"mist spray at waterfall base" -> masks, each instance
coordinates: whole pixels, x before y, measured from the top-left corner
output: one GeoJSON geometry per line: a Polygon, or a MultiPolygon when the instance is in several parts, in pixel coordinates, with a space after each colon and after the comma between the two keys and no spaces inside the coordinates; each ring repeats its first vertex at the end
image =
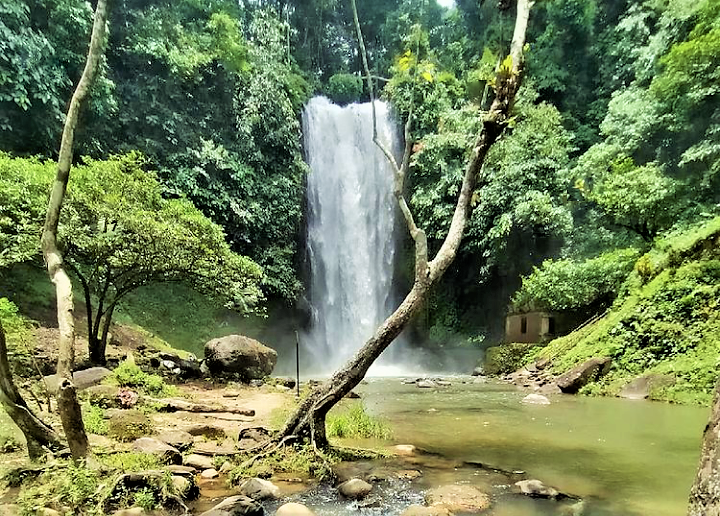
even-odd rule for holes
{"type": "MultiPolygon", "coordinates": [[[[307,105],[302,116],[306,157],[311,170],[308,177],[307,198],[308,205],[307,252],[310,265],[309,299],[312,314],[311,329],[300,337],[305,372],[312,374],[329,374],[350,359],[395,307],[399,300],[393,289],[393,284],[399,227],[396,205],[393,193],[393,171],[385,156],[372,140],[373,131],[372,110],[370,103],[339,107],[323,97],[315,97],[307,105]]],[[[401,335],[372,367],[370,375],[401,375],[408,365],[401,359],[406,343],[401,335]]],[[[395,152],[399,152],[401,143],[396,123],[387,104],[376,101],[378,137],[395,152]]]]}

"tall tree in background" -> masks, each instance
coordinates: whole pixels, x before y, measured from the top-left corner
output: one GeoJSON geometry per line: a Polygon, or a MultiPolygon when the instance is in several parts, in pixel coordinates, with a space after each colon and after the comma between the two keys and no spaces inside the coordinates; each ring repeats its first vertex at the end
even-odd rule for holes
{"type": "MultiPolygon", "coordinates": [[[[487,180],[482,176],[483,164],[487,153],[506,128],[521,81],[523,68],[523,51],[532,0],[518,0],[515,26],[510,53],[499,66],[493,85],[495,98],[489,110],[483,113],[482,125],[470,153],[449,231],[434,259],[429,259],[426,233],[415,222],[404,195],[404,181],[410,166],[410,158],[413,145],[411,112],[405,126],[405,148],[402,161],[399,165],[374,130],[373,139],[383,151],[395,170],[394,193],[415,244],[415,278],[413,286],[400,305],[376,330],[374,334],[347,364],[300,403],[288,419],[277,438],[281,440],[309,438],[313,444],[322,448],[328,446],[325,429],[325,418],[330,409],[361,382],[371,365],[402,331],[421,308],[431,287],[445,272],[456,256],[471,209],[473,192],[478,184],[487,180]]],[[[372,102],[374,95],[371,75],[354,0],[350,0],[372,102]]]]}
{"type": "Polygon", "coordinates": [[[106,33],[106,0],[98,0],[95,12],[92,34],[86,64],[79,82],[71,100],[63,130],[56,177],[51,192],[46,219],[41,239],[42,252],[50,278],[56,288],[58,325],[59,329],[59,352],[57,370],[59,380],[58,399],[58,406],[63,426],[73,458],[77,459],[84,458],[88,452],[88,440],[84,427],[80,408],[72,380],[72,369],[74,361],[74,347],[75,339],[73,294],[72,283],[65,269],[62,255],[57,243],[57,236],[60,214],[68,183],[72,163],[74,136],[80,110],[92,84],[103,50],[106,33]]]}

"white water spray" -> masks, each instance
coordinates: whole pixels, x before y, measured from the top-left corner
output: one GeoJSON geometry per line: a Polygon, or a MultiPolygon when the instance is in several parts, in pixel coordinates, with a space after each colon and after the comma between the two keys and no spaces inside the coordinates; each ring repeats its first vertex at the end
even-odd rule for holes
{"type": "MultiPolygon", "coordinates": [[[[393,172],[385,157],[372,140],[372,112],[370,103],[338,107],[322,96],[309,101],[303,114],[303,123],[306,155],[311,171],[308,178],[308,250],[311,273],[309,298],[312,309],[312,328],[303,340],[307,352],[312,353],[312,373],[328,373],[340,366],[354,354],[392,310],[391,297],[396,241],[395,201],[392,194],[393,172]]],[[[376,101],[378,137],[395,151],[400,147],[398,135],[387,104],[376,101]]]]}

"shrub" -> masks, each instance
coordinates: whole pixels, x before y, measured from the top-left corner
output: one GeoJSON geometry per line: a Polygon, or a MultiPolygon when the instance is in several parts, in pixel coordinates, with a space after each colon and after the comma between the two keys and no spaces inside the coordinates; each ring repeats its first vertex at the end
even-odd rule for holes
{"type": "Polygon", "coordinates": [[[510,343],[488,348],[485,353],[485,360],[483,367],[486,374],[491,375],[502,375],[514,372],[521,367],[538,347],[536,344],[515,343],[510,343]]]}
{"type": "Polygon", "coordinates": [[[172,396],[177,395],[178,391],[176,387],[167,385],[161,376],[147,373],[143,371],[131,360],[124,360],[113,372],[111,380],[121,387],[129,387],[143,390],[147,394],[159,396],[172,396]]]}
{"type": "Polygon", "coordinates": [[[535,267],[532,273],[523,279],[521,288],[512,299],[512,305],[517,310],[564,310],[581,308],[615,296],[629,274],[638,258],[639,251],[633,247],[604,253],[597,257],[578,262],[570,259],[544,261],[540,268],[535,267]]]}
{"type": "Polygon", "coordinates": [[[347,438],[364,438],[389,439],[392,435],[390,428],[382,421],[372,416],[367,413],[363,404],[359,402],[353,404],[348,408],[344,410],[341,408],[337,412],[328,414],[326,428],[328,437],[347,438]]]}
{"type": "MultiPolygon", "coordinates": [[[[325,454],[320,458],[310,445],[299,446],[284,446],[262,460],[253,462],[250,466],[239,466],[230,472],[229,478],[232,485],[237,485],[245,478],[253,477],[268,478],[277,473],[288,473],[309,475],[320,479],[329,478],[332,474],[330,466],[341,459],[332,453],[325,454]]],[[[244,462],[241,456],[241,464],[244,462]]]]}
{"type": "Polygon", "coordinates": [[[133,500],[135,505],[147,511],[151,511],[155,508],[157,504],[154,492],[151,488],[145,487],[134,493],[133,500]]]}
{"type": "Polygon", "coordinates": [[[51,466],[33,483],[22,489],[18,498],[18,502],[22,509],[22,514],[35,514],[38,509],[45,507],[58,509],[77,516],[98,515],[97,504],[101,492],[100,485],[100,472],[88,468],[82,463],[77,464],[70,461],[58,461],[51,466]]]}
{"type": "Polygon", "coordinates": [[[123,452],[108,454],[100,457],[100,461],[106,466],[124,472],[133,472],[157,469],[161,467],[162,463],[155,455],[133,452],[123,452]]]}
{"type": "Polygon", "coordinates": [[[343,105],[358,101],[361,97],[363,92],[363,85],[361,77],[353,74],[339,73],[331,76],[325,89],[325,94],[334,102],[338,104],[343,105]]]}

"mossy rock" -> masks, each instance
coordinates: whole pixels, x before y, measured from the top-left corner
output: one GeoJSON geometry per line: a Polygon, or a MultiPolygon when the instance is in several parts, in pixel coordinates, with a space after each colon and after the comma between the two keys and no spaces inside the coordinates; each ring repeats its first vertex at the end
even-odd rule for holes
{"type": "Polygon", "coordinates": [[[103,408],[118,408],[120,405],[118,394],[118,387],[112,385],[102,384],[88,388],[85,392],[87,399],[91,405],[97,406],[103,408]]]}
{"type": "Polygon", "coordinates": [[[108,436],[122,442],[128,442],[133,441],[141,437],[147,436],[153,434],[153,426],[149,417],[140,411],[134,410],[116,410],[111,412],[108,423],[108,436]]]}
{"type": "Polygon", "coordinates": [[[486,375],[504,375],[515,371],[524,365],[531,353],[539,347],[535,344],[517,343],[511,343],[487,348],[485,354],[485,362],[483,366],[486,375]]]}

